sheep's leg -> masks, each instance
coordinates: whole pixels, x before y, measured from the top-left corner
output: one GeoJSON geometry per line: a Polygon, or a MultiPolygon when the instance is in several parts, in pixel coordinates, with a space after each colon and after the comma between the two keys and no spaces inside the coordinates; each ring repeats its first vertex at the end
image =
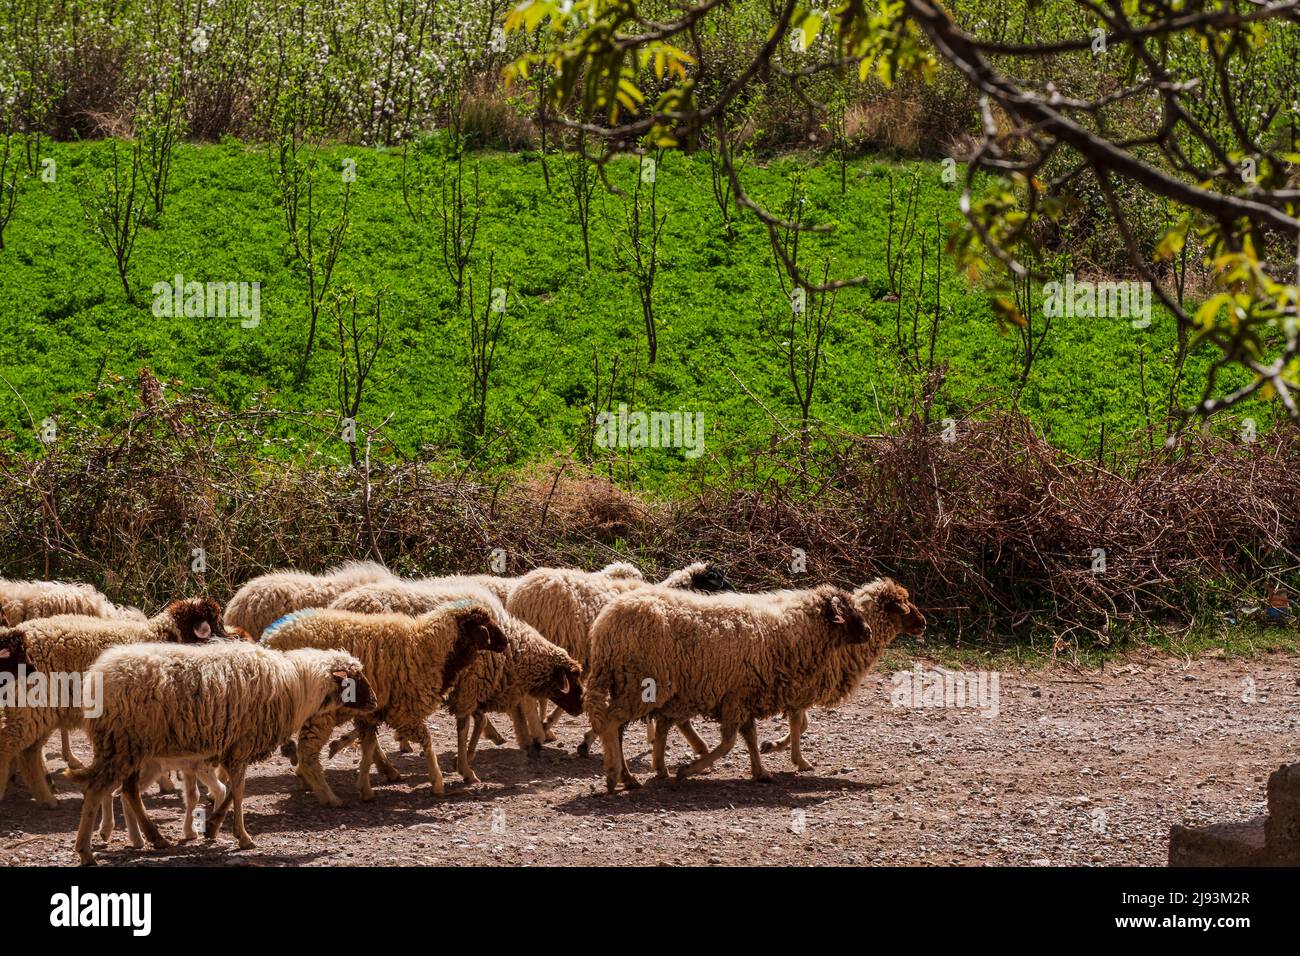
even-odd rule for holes
{"type": "Polygon", "coordinates": [[[654,737],[652,749],[652,765],[657,779],[667,779],[669,775],[667,771],[665,760],[665,754],[667,738],[672,725],[667,719],[660,719],[652,722],[654,737]]]}
{"type": "Polygon", "coordinates": [[[84,769],[84,765],[79,760],[72,752],[70,737],[70,733],[66,728],[61,731],[61,755],[67,768],[75,770],[84,769]]]}
{"type": "Polygon", "coordinates": [[[536,710],[528,703],[522,702],[515,705],[509,713],[518,745],[531,758],[537,755],[541,749],[541,731],[534,728],[528,717],[536,718],[536,710]]]}
{"type": "Polygon", "coordinates": [[[623,722],[618,729],[618,739],[619,743],[618,752],[621,773],[623,778],[626,789],[637,789],[641,787],[639,780],[632,774],[626,760],[625,753],[623,746],[623,739],[627,724],[623,722]]]}
{"type": "Polygon", "coordinates": [[[762,765],[756,727],[752,718],[742,725],[740,730],[743,737],[750,757],[752,778],[757,782],[767,783],[772,781],[772,777],[762,765]]]}
{"type": "Polygon", "coordinates": [[[375,728],[367,727],[362,730],[361,741],[361,759],[358,771],[357,787],[362,800],[366,802],[373,801],[375,796],[370,783],[370,767],[375,758],[378,743],[375,728]]]}
{"type": "Polygon", "coordinates": [[[44,740],[30,746],[22,752],[19,758],[23,778],[30,792],[39,804],[48,808],[55,808],[58,804],[57,799],[50,788],[42,753],[44,740]]]}
{"type": "Polygon", "coordinates": [[[161,833],[148,815],[143,805],[140,794],[140,772],[137,770],[127,776],[122,785],[122,796],[124,807],[129,806],[130,812],[134,813],[143,834],[155,849],[167,849],[171,844],[161,833]]]}
{"type": "Polygon", "coordinates": [[[500,746],[505,744],[505,739],[493,725],[485,713],[481,716],[482,724],[482,731],[493,744],[500,746]]]}
{"type": "Polygon", "coordinates": [[[697,755],[702,756],[709,752],[709,747],[694,729],[689,720],[677,722],[676,726],[686,740],[697,755]]]}
{"type": "Polygon", "coordinates": [[[198,779],[195,774],[188,772],[182,772],[183,786],[183,795],[185,810],[183,833],[183,841],[193,841],[197,839],[197,835],[194,829],[194,815],[199,799],[198,779]]]}
{"type": "Polygon", "coordinates": [[[679,767],[676,774],[678,780],[705,772],[720,758],[726,755],[734,745],[738,729],[738,725],[734,723],[724,723],[722,727],[722,736],[718,747],[688,764],[679,767]]]}
{"type": "Polygon", "coordinates": [[[335,740],[331,741],[328,747],[328,755],[330,759],[336,756],[338,752],[350,746],[357,741],[359,735],[357,730],[354,728],[335,740]]]}
{"type": "Polygon", "coordinates": [[[228,789],[222,782],[218,773],[211,765],[201,764],[195,771],[197,777],[207,790],[214,806],[223,801],[228,789]]]}
{"type": "Polygon", "coordinates": [[[607,714],[601,726],[602,755],[606,781],[607,792],[615,792],[620,781],[630,788],[640,784],[632,782],[622,755],[621,741],[623,725],[621,721],[607,714]]]}
{"type": "Polygon", "coordinates": [[[163,772],[157,779],[159,793],[163,795],[173,794],[178,792],[178,788],[173,779],[171,772],[163,772]]]}
{"type": "Polygon", "coordinates": [[[101,842],[110,843],[115,828],[114,807],[114,801],[111,793],[103,800],[100,811],[100,820],[99,835],[101,842]]]}
{"type": "Polygon", "coordinates": [[[14,757],[11,753],[0,752],[0,800],[2,800],[6,792],[13,771],[14,757]]]}
{"type": "Polygon", "coordinates": [[[795,715],[791,715],[791,727],[788,735],[790,740],[791,761],[797,770],[804,771],[813,769],[813,765],[802,757],[801,750],[801,736],[808,726],[807,711],[798,711],[797,716],[797,723],[795,723],[795,715]]]}
{"type": "Polygon", "coordinates": [[[243,806],[243,800],[245,785],[246,765],[238,764],[230,770],[231,778],[229,791],[226,799],[223,804],[233,799],[234,814],[233,819],[233,826],[234,834],[238,842],[239,849],[246,850],[255,848],[255,844],[245,826],[243,806]]]}
{"type": "Polygon", "coordinates": [[[553,742],[558,739],[556,734],[552,728],[564,711],[556,704],[550,717],[548,718],[546,712],[548,701],[544,698],[538,698],[534,700],[538,713],[538,722],[544,742],[553,742]]]}
{"type": "MultiPolygon", "coordinates": [[[[335,724],[333,715],[325,714],[308,721],[299,732],[297,744],[298,760],[298,771],[304,782],[312,791],[323,806],[338,807],[343,803],[332,790],[325,778],[320,758],[320,752],[329,738],[335,724]]],[[[226,806],[230,799],[229,794],[221,806],[226,806]]],[[[233,786],[234,774],[233,768],[230,772],[233,786]]]]}
{"type": "Polygon", "coordinates": [[[75,846],[82,866],[96,866],[91,847],[92,832],[94,827],[96,813],[102,805],[106,795],[111,799],[114,787],[111,783],[105,785],[92,782],[87,785],[83,800],[75,846]]]}
{"type": "MultiPolygon", "coordinates": [[[[432,743],[426,722],[420,721],[418,728],[410,727],[408,736],[420,745],[427,760],[434,795],[440,796],[444,794],[444,781],[438,760],[438,754],[432,743]]],[[[460,730],[459,719],[458,721],[458,739],[460,730]]]]}
{"type": "Polygon", "coordinates": [[[457,738],[458,742],[457,765],[457,770],[466,784],[476,784],[480,782],[470,766],[470,758],[482,726],[480,715],[475,714],[473,720],[474,727],[472,741],[469,737],[470,717],[457,715],[457,738]]]}

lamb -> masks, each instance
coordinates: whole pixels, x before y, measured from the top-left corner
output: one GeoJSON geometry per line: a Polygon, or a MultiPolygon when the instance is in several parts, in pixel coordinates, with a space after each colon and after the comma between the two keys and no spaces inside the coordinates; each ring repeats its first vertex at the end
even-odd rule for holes
{"type": "MultiPolygon", "coordinates": [[[[507,640],[488,601],[497,602],[480,589],[489,600],[444,602],[416,616],[393,613],[370,614],[334,609],[300,611],[271,626],[262,637],[263,645],[279,650],[340,647],[359,657],[376,689],[376,713],[373,719],[358,720],[362,743],[362,760],[357,783],[363,800],[373,800],[368,774],[377,745],[377,725],[382,719],[398,733],[422,743],[435,796],[444,793],[443,778],[425,721],[476,662],[480,649],[493,652],[486,657],[498,657],[507,650],[507,640]]],[[[323,806],[341,806],[341,802],[325,781],[319,755],[335,725],[336,716],[346,720],[351,714],[324,714],[300,729],[297,742],[298,772],[323,806]]],[[[383,760],[380,765],[392,779],[396,772],[383,760]]]]}
{"type": "MultiPolygon", "coordinates": [[[[586,667],[589,660],[589,630],[602,609],[617,596],[647,586],[635,568],[627,565],[636,575],[609,573],[620,565],[611,565],[600,572],[593,573],[570,569],[537,569],[523,576],[507,603],[507,610],[533,626],[546,638],[566,650],[586,667]]],[[[661,587],[688,588],[704,594],[730,590],[730,585],[721,571],[709,563],[697,562],[675,571],[660,583],[661,587]]],[[[709,749],[686,722],[680,729],[699,754],[709,749]]],[[[555,739],[551,728],[561,715],[558,707],[543,724],[547,739],[555,739]]],[[[577,751],[585,757],[596,734],[589,730],[577,751]]]]}
{"type": "Polygon", "coordinates": [[[853,593],[854,602],[870,626],[872,637],[868,642],[837,650],[827,663],[824,682],[809,684],[804,702],[791,698],[791,705],[797,708],[788,712],[789,732],[779,740],[763,742],[762,752],[767,753],[790,749],[791,762],[797,770],[810,770],[813,766],[801,756],[800,737],[808,727],[806,709],[811,706],[834,707],[849,697],[889,643],[900,633],[919,637],[925,632],[926,618],[912,603],[908,590],[889,578],[881,578],[862,586],[853,593]]]}
{"type": "MultiPolygon", "coordinates": [[[[198,839],[193,824],[199,796],[197,784],[201,781],[211,797],[213,806],[221,805],[227,790],[212,764],[200,758],[169,760],[150,760],[140,772],[140,789],[144,790],[156,780],[160,780],[175,772],[181,773],[184,783],[183,795],[185,811],[183,841],[198,839]]],[[[105,844],[111,840],[114,830],[113,797],[121,794],[120,788],[116,794],[112,792],[104,798],[101,813],[100,837],[105,844]]],[[[127,802],[123,800],[123,809],[132,848],[142,849],[144,845],[139,823],[127,802]]]]}
{"type": "Polygon", "coordinates": [[[305,608],[324,607],[340,595],[357,586],[394,578],[387,568],[372,562],[346,562],[321,575],[315,575],[294,571],[281,571],[264,574],[245,583],[231,599],[227,607],[225,623],[242,629],[257,640],[269,625],[288,614],[305,608]]]}
{"type": "Polygon", "coordinates": [[[836,651],[872,640],[870,626],[849,592],[827,584],[810,590],[704,596],[678,589],[646,587],[615,598],[601,613],[592,627],[588,692],[584,709],[602,740],[607,790],[613,792],[621,781],[628,789],[641,786],[627,768],[621,745],[622,729],[630,719],[656,717],[654,750],[657,775],[664,776],[662,754],[670,724],[705,715],[721,721],[720,746],[678,769],[678,779],[706,771],[733,747],[738,730],[744,736],[755,781],[771,780],[760,760],[755,720],[790,710],[810,698],[809,683],[819,681],[821,686],[846,665],[836,651]]]}
{"type": "MultiPolygon", "coordinates": [[[[156,642],[192,643],[225,638],[220,607],[212,600],[194,598],[174,601],[153,618],[144,621],[107,619],[80,615],[60,615],[25,622],[4,635],[5,647],[20,646],[27,666],[28,681],[37,673],[45,675],[51,693],[72,691],[102,652],[117,645],[156,642]]],[[[44,743],[55,729],[72,730],[82,725],[84,715],[80,700],[63,700],[59,706],[17,706],[0,706],[0,799],[4,794],[13,762],[17,759],[30,792],[43,805],[52,807],[58,804],[47,783],[42,754],[44,743]]]]}
{"type": "Polygon", "coordinates": [[[468,583],[435,587],[426,582],[388,583],[360,588],[336,601],[334,607],[373,612],[382,610],[415,613],[453,601],[476,600],[490,607],[506,636],[508,646],[504,655],[481,655],[465,673],[447,700],[447,709],[456,716],[458,741],[457,769],[465,783],[481,782],[469,765],[488,712],[510,713],[519,745],[532,752],[541,747],[540,726],[532,726],[536,708],[523,706],[528,698],[550,699],[570,714],[581,713],[581,666],[573,657],[543,637],[527,623],[508,613],[498,600],[480,586],[468,583]],[[471,718],[474,722],[472,740],[469,735],[471,718]]]}
{"type": "Polygon", "coordinates": [[[235,835],[241,850],[255,846],[243,823],[243,798],[247,766],[267,758],[300,727],[318,717],[342,710],[357,716],[373,710],[374,696],[359,659],[342,651],[307,648],[281,653],[243,642],[225,641],[205,647],[150,644],[112,648],[91,667],[91,676],[103,682],[103,714],[89,721],[88,729],[95,751],[90,768],[65,772],[85,790],[75,847],[83,865],[95,865],[90,839],[96,811],[117,786],[122,785],[123,798],[154,848],[170,846],[146,812],[140,798],[141,776],[152,761],[201,759],[226,768],[229,789],[206,825],[206,837],[213,840],[221,830],[226,815],[233,807],[235,835]]]}

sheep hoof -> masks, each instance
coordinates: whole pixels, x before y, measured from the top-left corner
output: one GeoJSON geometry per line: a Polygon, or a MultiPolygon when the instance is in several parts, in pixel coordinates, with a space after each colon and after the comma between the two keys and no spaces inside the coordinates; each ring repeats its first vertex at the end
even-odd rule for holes
{"type": "Polygon", "coordinates": [[[760,752],[766,754],[774,752],[777,748],[776,742],[771,741],[765,741],[761,743],[760,752]]]}
{"type": "Polygon", "coordinates": [[[375,798],[375,795],[373,791],[362,791],[359,798],[364,802],[373,802],[375,798]]]}
{"type": "Polygon", "coordinates": [[[770,773],[765,773],[760,776],[756,776],[753,778],[756,783],[767,784],[773,783],[774,779],[770,773]]]}
{"type": "Polygon", "coordinates": [[[239,840],[238,844],[239,850],[250,850],[255,848],[256,846],[255,842],[250,838],[245,837],[239,840]]]}
{"type": "Polygon", "coordinates": [[[405,754],[414,752],[414,749],[409,741],[402,741],[399,745],[399,753],[405,754]]]}
{"type": "Polygon", "coordinates": [[[548,729],[545,734],[545,742],[554,742],[558,740],[557,734],[552,730],[548,729]]]}
{"type": "Polygon", "coordinates": [[[814,765],[805,760],[801,760],[795,763],[795,766],[798,771],[808,771],[814,769],[814,765]]]}
{"type": "Polygon", "coordinates": [[[577,756],[585,758],[589,755],[589,745],[584,741],[577,746],[576,750],[577,756]]]}
{"type": "Polygon", "coordinates": [[[91,853],[80,854],[80,865],[84,867],[92,867],[98,865],[91,853]]]}
{"type": "Polygon", "coordinates": [[[670,776],[665,767],[660,769],[656,769],[655,774],[655,778],[661,780],[669,779],[670,776]]]}
{"type": "Polygon", "coordinates": [[[636,777],[628,775],[624,779],[625,788],[629,790],[639,789],[643,786],[636,777]]]}
{"type": "Polygon", "coordinates": [[[172,845],[170,841],[160,835],[156,838],[152,838],[150,842],[152,846],[155,850],[165,850],[171,848],[172,845]]]}
{"type": "Polygon", "coordinates": [[[329,794],[319,798],[319,801],[322,806],[337,808],[343,806],[343,801],[334,794],[329,794]]]}
{"type": "Polygon", "coordinates": [[[58,805],[58,801],[57,798],[51,797],[47,799],[43,799],[39,801],[39,805],[47,809],[57,809],[58,805]]]}
{"type": "Polygon", "coordinates": [[[385,780],[389,783],[396,783],[402,781],[402,774],[394,768],[392,770],[384,772],[385,780]]]}

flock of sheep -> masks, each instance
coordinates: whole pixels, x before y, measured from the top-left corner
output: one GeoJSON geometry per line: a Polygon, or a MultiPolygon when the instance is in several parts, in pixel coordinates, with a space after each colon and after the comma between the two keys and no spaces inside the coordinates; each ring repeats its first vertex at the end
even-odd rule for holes
{"type": "Polygon", "coordinates": [[[0,580],[0,675],[77,675],[101,693],[93,715],[77,701],[0,703],[0,799],[15,768],[38,803],[56,805],[44,762],[45,743],[60,730],[68,777],[85,792],[75,847],[83,864],[93,865],[92,830],[107,843],[114,830],[114,796],[120,794],[131,844],[169,845],[145,811],[139,794],[154,782],[170,788],[172,772],[184,780],[185,838],[191,840],[200,782],[214,803],[204,834],[214,839],[229,812],[241,850],[254,845],[244,825],[242,801],[247,767],[280,752],[290,760],[301,783],[325,806],[341,805],[323,774],[320,752],[359,746],[358,792],[372,801],[371,764],[393,782],[400,776],[377,742],[380,723],[392,727],[404,752],[421,745],[435,795],[445,788],[427,718],[441,708],[456,717],[456,771],[467,784],[479,782],[471,765],[480,736],[504,743],[489,714],[508,714],[518,746],[531,754],[556,738],[552,726],[566,713],[590,721],[579,755],[600,739],[607,789],[640,787],[623,757],[623,731],[633,721],[646,720],[656,777],[668,777],[664,747],[675,726],[698,755],[676,771],[678,779],[705,772],[743,736],[755,781],[770,780],[759,753],[788,749],[795,768],[810,769],[799,748],[808,708],[843,702],[897,634],[922,634],[926,621],[902,586],[880,578],[852,592],[832,586],[745,594],[735,592],[717,567],[697,562],[651,584],[632,564],[616,563],[596,572],[543,568],[518,577],[479,575],[402,579],[376,563],[351,562],[322,575],[278,571],[248,581],[224,609],[206,597],[173,601],[154,618],[113,603],[87,584],[0,580]],[[759,746],[755,720],[783,713],[790,724],[785,738],[759,746]],[[74,758],[67,735],[78,728],[89,734],[94,756],[88,768],[74,758]],[[721,741],[711,749],[690,724],[698,716],[720,722],[721,741]],[[331,743],[335,728],[350,722],[353,727],[331,743]]]}

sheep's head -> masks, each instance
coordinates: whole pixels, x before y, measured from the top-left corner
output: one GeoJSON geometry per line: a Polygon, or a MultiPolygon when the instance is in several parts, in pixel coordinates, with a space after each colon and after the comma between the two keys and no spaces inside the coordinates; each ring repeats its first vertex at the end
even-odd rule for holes
{"type": "Polygon", "coordinates": [[[255,643],[255,640],[250,632],[240,626],[234,625],[226,625],[225,629],[228,637],[234,640],[255,643]]]}
{"type": "Polygon", "coordinates": [[[360,713],[368,713],[377,709],[375,695],[359,661],[355,658],[341,653],[330,665],[330,673],[333,683],[327,702],[337,707],[360,713]]]}
{"type": "Polygon", "coordinates": [[[209,598],[190,598],[172,601],[163,612],[172,620],[169,629],[172,638],[180,643],[199,643],[214,639],[227,639],[228,635],[223,626],[221,618],[221,606],[209,598]]]}
{"type": "Polygon", "coordinates": [[[582,712],[583,687],[580,678],[581,666],[571,658],[567,658],[553,668],[545,688],[545,696],[570,715],[579,716],[582,712]]]}
{"type": "Polygon", "coordinates": [[[701,593],[717,593],[735,591],[733,587],[720,567],[711,562],[705,562],[692,571],[690,586],[692,590],[701,593]]]}
{"type": "Polygon", "coordinates": [[[847,644],[859,644],[864,643],[871,638],[871,629],[865,617],[854,601],[852,595],[837,589],[825,595],[822,606],[822,613],[833,634],[847,644]]]}
{"type": "Polygon", "coordinates": [[[498,653],[504,652],[508,646],[505,635],[486,610],[480,606],[469,606],[458,619],[458,641],[464,641],[476,651],[480,650],[498,653]]]}
{"type": "MultiPolygon", "coordinates": [[[[457,630],[451,649],[444,660],[441,687],[444,694],[450,693],[461,673],[472,664],[478,652],[502,653],[507,649],[508,642],[503,632],[485,607],[472,601],[458,601],[452,607],[453,617],[457,630]]],[[[438,611],[430,613],[430,626],[440,627],[445,620],[438,611]]]]}
{"type": "Polygon", "coordinates": [[[7,673],[17,677],[19,673],[19,669],[27,664],[25,645],[22,632],[16,629],[0,631],[0,674],[7,673]]]}
{"type": "Polygon", "coordinates": [[[891,623],[895,632],[915,636],[923,636],[926,626],[926,619],[919,609],[911,602],[909,592],[890,578],[885,578],[880,581],[876,596],[878,607],[891,623]]]}

